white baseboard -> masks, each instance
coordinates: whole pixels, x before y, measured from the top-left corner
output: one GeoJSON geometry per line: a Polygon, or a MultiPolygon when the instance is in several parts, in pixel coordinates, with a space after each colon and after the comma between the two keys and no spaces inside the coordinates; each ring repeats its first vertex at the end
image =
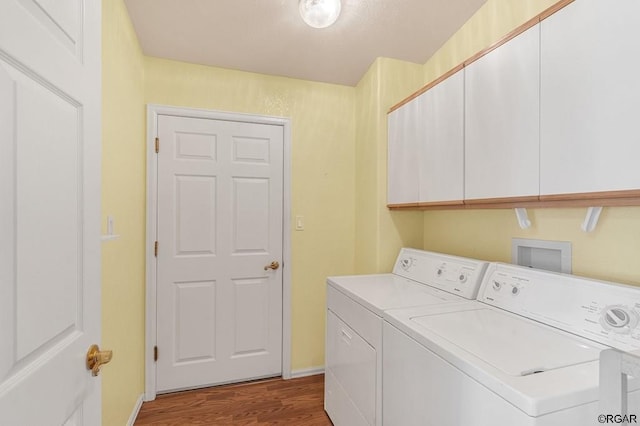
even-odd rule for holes
{"type": "Polygon", "coordinates": [[[313,367],[305,369],[296,370],[292,370],[290,376],[291,379],[298,378],[315,375],[322,374],[323,374],[325,370],[324,366],[319,366],[321,367],[313,367]]]}
{"type": "Polygon", "coordinates": [[[145,394],[141,394],[138,398],[131,414],[127,423],[127,426],[133,426],[142,406],[144,395],[145,394]]]}

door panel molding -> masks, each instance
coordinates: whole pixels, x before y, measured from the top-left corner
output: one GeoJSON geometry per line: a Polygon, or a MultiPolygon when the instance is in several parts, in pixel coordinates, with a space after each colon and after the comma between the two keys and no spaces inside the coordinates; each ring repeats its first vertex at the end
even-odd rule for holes
{"type": "Polygon", "coordinates": [[[101,252],[100,233],[101,211],[101,4],[94,0],[71,0],[62,2],[34,0],[2,0],[0,4],[0,196],[0,326],[0,424],[99,424],[101,417],[101,379],[87,369],[85,354],[91,345],[101,343],[101,252]]]}
{"type": "MultiPolygon", "coordinates": [[[[154,254],[158,213],[157,206],[158,174],[156,156],[156,141],[158,121],[159,116],[169,116],[233,121],[256,124],[266,124],[282,126],[284,138],[283,153],[283,262],[286,266],[282,272],[283,287],[282,292],[282,375],[284,379],[292,378],[291,367],[291,267],[291,194],[291,123],[289,118],[180,107],[152,104],[147,104],[147,171],[146,284],[145,369],[145,401],[155,400],[156,394],[156,365],[154,359],[154,348],[156,344],[157,269],[156,258],[154,254]]],[[[259,141],[253,141],[237,153],[251,161],[269,161],[260,157],[259,141]]],[[[185,146],[185,149],[195,149],[194,153],[184,153],[188,155],[207,155],[201,148],[192,144],[185,146]]],[[[162,149],[162,140],[159,147],[162,149]]]]}

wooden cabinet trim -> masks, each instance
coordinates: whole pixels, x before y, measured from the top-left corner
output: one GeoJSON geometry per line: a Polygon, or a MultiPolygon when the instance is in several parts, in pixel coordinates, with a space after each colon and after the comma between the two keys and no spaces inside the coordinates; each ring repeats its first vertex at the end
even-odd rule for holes
{"type": "Polygon", "coordinates": [[[428,91],[428,90],[441,83],[445,80],[464,68],[464,64],[460,64],[447,72],[435,80],[429,83],[414,93],[397,104],[391,107],[388,113],[392,112],[406,104],[428,91]]]}
{"type": "Polygon", "coordinates": [[[395,204],[387,205],[388,209],[392,211],[405,211],[434,210],[456,210],[465,209],[465,206],[462,201],[453,201],[451,202],[436,202],[403,204],[395,204]]]}
{"type": "Polygon", "coordinates": [[[390,108],[388,113],[392,112],[406,104],[449,77],[512,39],[562,9],[575,0],[561,0],[556,3],[531,19],[507,34],[495,43],[475,54],[441,76],[427,84],[390,108]]]}
{"type": "Polygon", "coordinates": [[[463,200],[453,200],[449,201],[442,201],[424,202],[420,202],[418,203],[419,207],[427,207],[448,206],[452,206],[461,205],[465,204],[463,200]]]}
{"type": "Polygon", "coordinates": [[[545,195],[540,195],[540,201],[552,201],[583,200],[600,200],[619,199],[623,198],[627,199],[634,198],[640,198],[640,190],[620,190],[616,191],[608,191],[584,193],[557,194],[545,195]]]}
{"type": "Polygon", "coordinates": [[[527,30],[536,25],[540,22],[539,16],[536,16],[518,27],[490,46],[482,50],[471,57],[464,62],[464,67],[468,66],[472,63],[476,61],[499,47],[505,44],[509,41],[513,39],[527,30]]]}
{"type": "Polygon", "coordinates": [[[390,210],[444,210],[473,209],[500,209],[523,208],[580,208],[597,206],[608,207],[617,207],[640,206],[640,190],[624,190],[622,191],[611,191],[587,193],[565,194],[559,194],[539,196],[485,199],[429,203],[417,203],[388,205],[390,210]]]}
{"type": "Polygon", "coordinates": [[[575,1],[576,0],[561,0],[544,11],[538,15],[540,21],[542,21],[575,1]]]}
{"type": "Polygon", "coordinates": [[[508,197],[496,198],[474,199],[468,199],[464,200],[465,205],[473,206],[474,205],[478,205],[508,203],[508,204],[530,202],[535,202],[539,201],[539,197],[536,195],[532,196],[508,197]]]}
{"type": "Polygon", "coordinates": [[[400,204],[387,204],[387,207],[391,210],[399,210],[416,209],[419,207],[419,203],[404,203],[400,204]]]}

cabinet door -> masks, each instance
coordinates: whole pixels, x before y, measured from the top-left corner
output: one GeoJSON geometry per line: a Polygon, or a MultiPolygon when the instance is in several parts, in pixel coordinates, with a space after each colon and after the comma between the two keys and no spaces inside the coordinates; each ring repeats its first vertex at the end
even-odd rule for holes
{"type": "Polygon", "coordinates": [[[539,192],[539,25],[536,25],[466,67],[465,74],[465,199],[477,199],[528,196],[537,196],[539,192]]]}
{"type": "Polygon", "coordinates": [[[418,203],[419,195],[418,146],[419,102],[413,100],[389,114],[388,119],[388,204],[418,203]]]}
{"type": "Polygon", "coordinates": [[[422,122],[425,123],[417,129],[424,136],[419,139],[419,150],[420,202],[434,202],[461,201],[464,196],[463,192],[464,176],[463,166],[464,132],[464,72],[461,70],[430,89],[419,97],[424,109],[422,122]]]}
{"type": "Polygon", "coordinates": [[[640,173],[637,168],[640,155],[640,81],[637,74],[640,63],[640,26],[637,21],[640,14],[640,2],[636,0],[618,0],[612,3],[598,0],[578,0],[541,22],[541,181],[540,185],[541,195],[635,189],[640,188],[640,173]]]}

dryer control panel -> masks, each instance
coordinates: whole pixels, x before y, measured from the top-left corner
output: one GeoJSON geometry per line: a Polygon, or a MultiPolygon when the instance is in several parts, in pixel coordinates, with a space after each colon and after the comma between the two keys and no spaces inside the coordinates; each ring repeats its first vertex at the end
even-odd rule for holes
{"type": "Polygon", "coordinates": [[[475,299],[482,282],[483,275],[488,263],[484,261],[413,249],[402,248],[397,258],[393,273],[418,282],[470,299],[475,299]]]}
{"type": "Polygon", "coordinates": [[[569,275],[504,264],[491,264],[488,268],[477,299],[488,304],[541,322],[622,350],[633,350],[640,349],[640,287],[635,287],[569,275]]]}

